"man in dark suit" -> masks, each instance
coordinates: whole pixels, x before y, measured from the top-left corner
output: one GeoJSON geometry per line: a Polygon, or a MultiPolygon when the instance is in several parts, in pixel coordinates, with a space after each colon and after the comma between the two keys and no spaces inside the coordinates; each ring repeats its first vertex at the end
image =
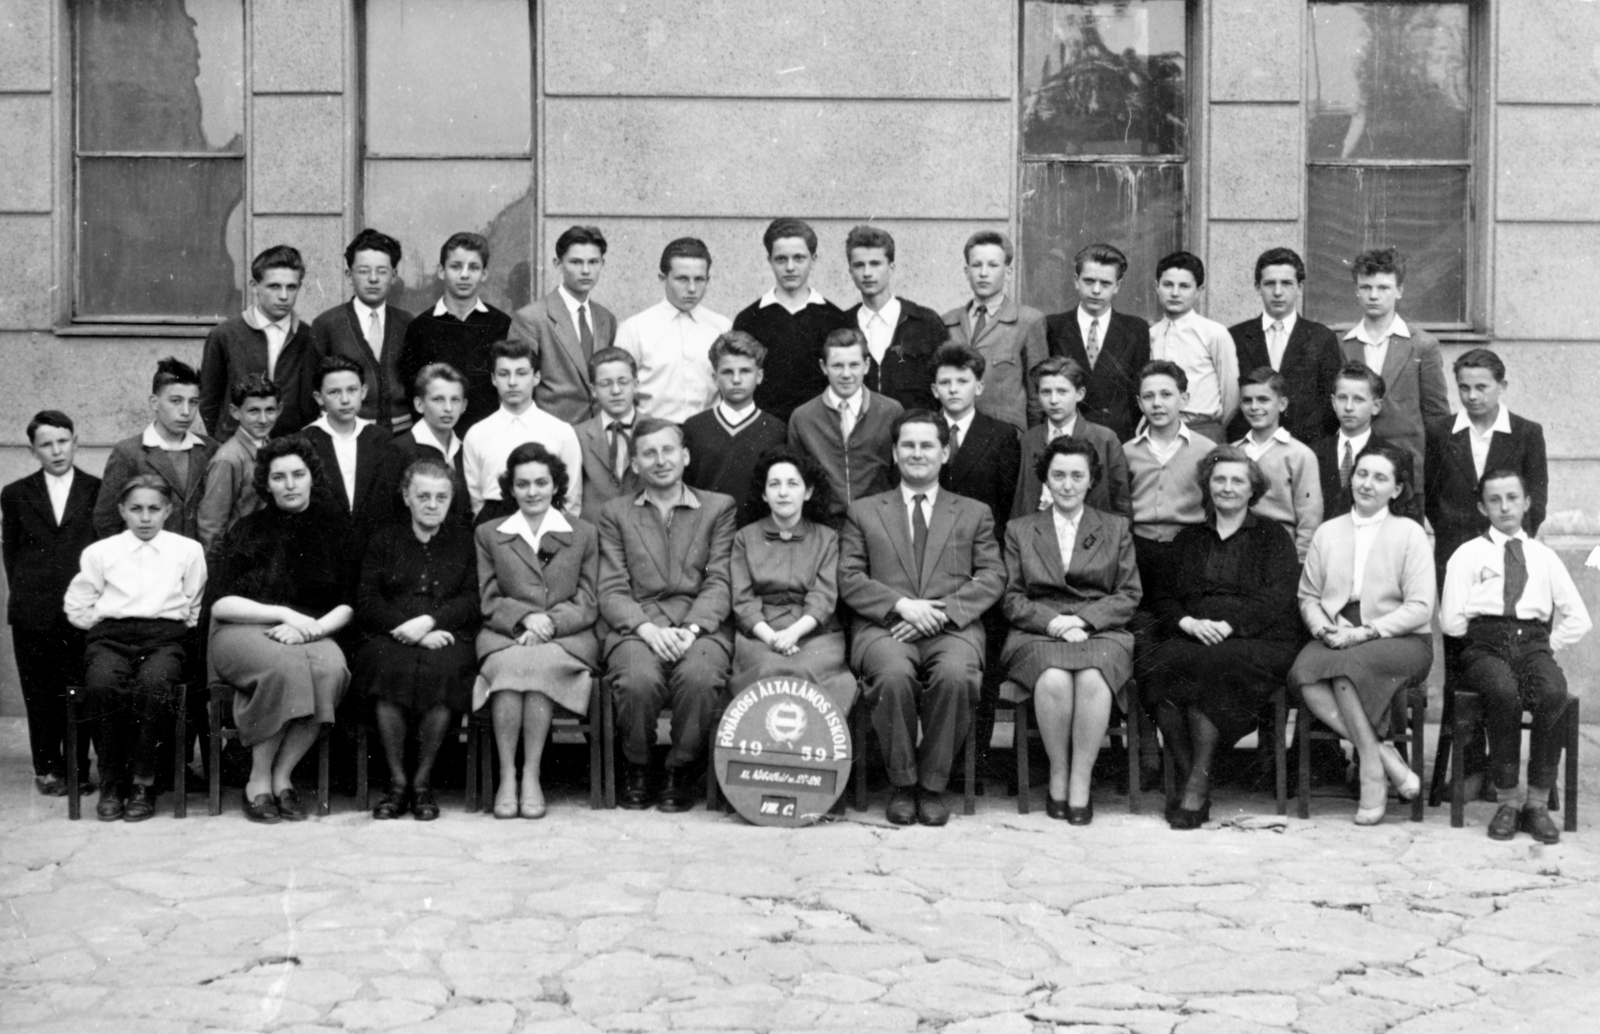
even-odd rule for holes
{"type": "Polygon", "coordinates": [[[730,558],[735,528],[733,499],[720,494],[695,490],[682,483],[688,457],[678,425],[656,418],[642,418],[634,429],[632,462],[644,489],[635,495],[616,498],[603,506],[599,516],[600,549],[599,598],[607,688],[612,693],[626,770],[620,805],[639,810],[656,802],[658,794],[650,765],[658,720],[663,709],[671,709],[671,742],[658,801],[661,811],[682,812],[693,804],[694,771],[704,759],[714,717],[723,701],[732,650],[730,558]]]}
{"type": "Polygon", "coordinates": [[[510,337],[531,344],[539,379],[534,391],[534,404],[541,410],[575,426],[592,415],[596,401],[588,363],[596,353],[614,345],[618,322],[612,313],[590,299],[603,269],[607,243],[599,227],[575,225],[564,231],[556,241],[554,265],[562,280],[555,290],[515,312],[510,337]]]}
{"type": "Polygon", "coordinates": [[[333,355],[343,355],[360,363],[367,392],[357,415],[396,435],[412,425],[412,385],[401,382],[398,362],[412,314],[386,302],[403,252],[398,240],[370,228],[361,230],[345,249],[346,275],[354,290],[351,300],[322,312],[311,325],[311,339],[317,362],[333,355]]]}
{"type": "Polygon", "coordinates": [[[122,487],[131,476],[156,473],[172,487],[172,507],[163,529],[200,541],[198,513],[210,463],[220,443],[192,430],[201,405],[200,378],[190,366],[170,356],[158,362],[150,398],[152,421],[141,434],[124,439],[114,446],[103,470],[103,486],[94,508],[94,526],[98,537],[107,538],[126,530],[117,506],[122,487]]]}
{"type": "Polygon", "coordinates": [[[932,355],[948,338],[942,317],[932,310],[894,295],[892,287],[896,248],[892,236],[878,227],[859,225],[848,233],[845,246],[850,275],[863,301],[845,312],[845,326],[858,328],[867,340],[870,362],[865,381],[867,389],[894,399],[906,410],[928,407],[933,378],[932,355]]]}
{"type": "MultiPolygon", "coordinates": [[[[1335,379],[1343,360],[1336,335],[1328,327],[1305,318],[1298,312],[1306,271],[1301,257],[1290,248],[1272,248],[1259,255],[1255,267],[1255,284],[1263,304],[1263,315],[1233,325],[1228,329],[1235,344],[1239,371],[1246,372],[1268,365],[1283,376],[1289,405],[1281,425],[1301,442],[1310,445],[1336,432],[1339,426],[1329,403],[1335,379]]],[[[1250,431],[1242,412],[1229,424],[1228,441],[1238,441],[1250,431]]]]}
{"type": "Polygon", "coordinates": [[[324,360],[319,370],[319,388],[315,396],[324,414],[302,432],[320,458],[325,480],[335,504],[350,518],[357,545],[363,549],[370,533],[399,515],[403,509],[398,490],[400,454],[391,446],[391,435],[357,416],[365,386],[359,364],[340,355],[324,360]]]}
{"type": "MultiPolygon", "coordinates": [[[[64,593],[79,568],[79,555],[95,538],[92,515],[101,481],[73,466],[77,442],[73,421],[64,413],[48,409],[35,415],[26,428],[31,450],[42,466],[40,471],[0,488],[0,541],[9,590],[8,613],[27,717],[36,785],[41,794],[60,797],[66,793],[66,737],[65,688],[83,678],[84,633],[68,623],[63,610],[64,593]]],[[[79,772],[88,772],[89,737],[83,734],[78,740],[79,772]]],[[[94,792],[93,785],[79,787],[86,793],[94,792]]]]}
{"type": "Polygon", "coordinates": [[[1144,319],[1113,311],[1112,304],[1129,266],[1125,254],[1109,244],[1093,244],[1079,251],[1074,259],[1075,283],[1081,302],[1076,309],[1046,317],[1046,334],[1050,355],[1071,358],[1089,372],[1086,395],[1078,410],[1082,416],[1111,430],[1122,443],[1132,439],[1140,418],[1138,403],[1139,373],[1150,359],[1150,327],[1144,319]]]}
{"type": "Polygon", "coordinates": [[[232,436],[236,426],[227,409],[233,385],[255,373],[272,379],[280,390],[281,406],[274,436],[296,432],[318,415],[312,395],[318,359],[309,329],[293,310],[306,270],[298,249],[280,244],[260,253],[251,263],[251,305],[244,313],[221,322],[208,333],[202,352],[199,413],[208,434],[223,442],[232,436]]]}
{"type": "Polygon", "coordinates": [[[942,799],[957,748],[967,737],[969,707],[979,696],[985,655],[985,632],[981,618],[1001,597],[1006,576],[989,506],[941,489],[938,478],[948,457],[949,430],[933,412],[920,409],[903,415],[894,428],[895,456],[901,482],[897,488],[852,503],[842,530],[839,567],[840,597],[855,613],[850,664],[862,677],[863,697],[873,709],[873,722],[895,790],[886,812],[890,823],[944,825],[950,814],[942,799]]]}

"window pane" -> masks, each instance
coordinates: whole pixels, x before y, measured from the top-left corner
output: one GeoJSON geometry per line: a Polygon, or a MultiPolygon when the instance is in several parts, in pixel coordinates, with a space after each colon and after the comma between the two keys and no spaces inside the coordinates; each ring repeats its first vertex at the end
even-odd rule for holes
{"type": "Polygon", "coordinates": [[[1460,323],[1466,320],[1468,221],[1468,169],[1431,167],[1388,169],[1313,166],[1309,171],[1307,316],[1324,322],[1347,323],[1358,317],[1349,264],[1364,249],[1391,245],[1399,248],[1407,263],[1402,316],[1421,322],[1460,323]]]}
{"type": "Polygon", "coordinates": [[[1309,153],[1311,159],[1467,159],[1471,144],[1471,93],[1469,49],[1469,9],[1465,4],[1325,3],[1312,5],[1308,94],[1310,98],[1309,153]]]}
{"type": "Polygon", "coordinates": [[[532,45],[528,0],[368,0],[366,6],[365,55],[366,81],[365,104],[367,153],[375,155],[503,155],[532,153],[532,45]]]}
{"type": "Polygon", "coordinates": [[[1185,168],[1180,165],[1105,166],[1071,163],[1024,163],[1020,221],[1024,272],[1023,301],[1047,312],[1063,311],[1078,304],[1074,286],[1073,256],[1083,247],[1096,242],[1112,243],[1127,254],[1131,267],[1116,301],[1117,309],[1147,317],[1156,312],[1153,271],[1159,258],[1183,246],[1185,168]]]}
{"type": "Polygon", "coordinates": [[[466,231],[483,234],[490,242],[491,256],[484,296],[487,302],[509,312],[530,302],[533,190],[531,161],[505,161],[371,160],[366,163],[366,223],[402,240],[404,251],[393,301],[413,313],[432,306],[441,293],[437,279],[438,249],[453,232],[466,231]]]}
{"type": "Polygon", "coordinates": [[[243,152],[243,56],[244,22],[242,0],[86,0],[76,5],[78,52],[78,148],[84,151],[243,152]]]}
{"type": "Polygon", "coordinates": [[[1023,5],[1023,82],[1022,134],[1024,155],[1177,155],[1185,153],[1187,113],[1186,57],[1187,23],[1185,0],[1102,3],[1045,2],[1031,0],[1023,5]]]}
{"type": "Polygon", "coordinates": [[[243,311],[240,288],[247,265],[243,237],[243,161],[231,160],[81,158],[79,164],[77,316],[177,316],[203,318],[224,317],[243,311]]]}

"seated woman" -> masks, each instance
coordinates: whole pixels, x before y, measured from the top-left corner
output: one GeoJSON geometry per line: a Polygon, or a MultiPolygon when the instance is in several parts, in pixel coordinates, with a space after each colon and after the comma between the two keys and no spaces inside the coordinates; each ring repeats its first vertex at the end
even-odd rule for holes
{"type": "Polygon", "coordinates": [[[1195,829],[1209,819],[1212,761],[1219,746],[1227,748],[1257,727],[1258,714],[1279,688],[1304,639],[1295,602],[1300,569],[1293,539],[1282,525],[1249,512],[1269,486],[1260,468],[1239,447],[1223,446],[1204,456],[1197,470],[1207,522],[1182,529],[1173,543],[1174,569],[1148,607],[1157,620],[1154,647],[1140,663],[1140,683],[1144,699],[1154,704],[1165,744],[1174,756],[1179,796],[1167,802],[1167,819],[1173,829],[1195,829]]]}
{"type": "Polygon", "coordinates": [[[848,715],[857,694],[857,682],[847,666],[845,636],[836,616],[838,535],[819,521],[826,510],[827,482],[808,457],[782,446],[765,452],[754,468],[750,496],[754,510],[766,514],[737,531],[731,553],[732,610],[737,626],[732,685],[742,686],[768,675],[797,675],[818,684],[844,715],[848,715]]]}
{"type": "Polygon", "coordinates": [[[1126,627],[1142,595],[1129,519],[1083,505],[1088,493],[1102,475],[1093,445],[1064,435],[1048,443],[1034,471],[1051,495],[1051,508],[1010,521],[1006,530],[1007,587],[1001,606],[1013,627],[1001,655],[1010,679],[1030,688],[1050,768],[1047,815],[1081,826],[1092,822],[1091,773],[1108,725],[1113,698],[1131,674],[1134,639],[1126,627]]]}
{"type": "Polygon", "coordinates": [[[376,720],[391,776],[390,789],[373,808],[374,819],[394,819],[410,811],[421,822],[436,819],[440,813],[431,783],[432,767],[455,717],[468,706],[476,661],[474,635],[478,626],[479,591],[472,533],[467,526],[451,518],[453,500],[460,490],[449,467],[436,459],[419,459],[406,469],[399,486],[411,520],[381,528],[369,539],[362,568],[355,615],[356,625],[365,638],[352,663],[355,688],[375,699],[376,720]],[[416,722],[417,757],[414,775],[407,777],[406,758],[411,723],[416,722]]]}
{"type": "Polygon", "coordinates": [[[1313,714],[1356,748],[1362,791],[1354,822],[1372,826],[1382,821],[1387,803],[1386,774],[1403,800],[1411,800],[1420,789],[1420,778],[1391,745],[1380,740],[1395,692],[1427,674],[1432,664],[1431,620],[1435,599],[1435,575],[1428,539],[1416,521],[1391,514],[1391,506],[1408,506],[1413,494],[1411,453],[1387,444],[1369,444],[1356,458],[1351,481],[1354,509],[1325,523],[1315,533],[1298,590],[1302,618],[1316,641],[1304,646],[1287,677],[1313,714]]]}
{"type": "Polygon", "coordinates": [[[117,506],[126,531],[91,544],[81,553],[79,573],[72,579],[64,598],[64,610],[71,624],[87,631],[85,686],[94,712],[101,716],[98,741],[102,781],[96,812],[101,821],[141,821],[153,815],[158,719],[181,705],[188,633],[198,622],[207,575],[203,549],[197,541],[162,530],[172,507],[172,489],[160,475],[146,474],[129,478],[121,489],[117,506]]]}
{"type": "Polygon", "coordinates": [[[598,535],[585,521],[569,522],[562,512],[570,482],[566,464],[538,442],[516,446],[499,481],[503,496],[518,507],[509,517],[480,524],[475,533],[483,625],[475,644],[482,666],[472,694],[474,711],[490,700],[500,764],[500,782],[492,811],[497,819],[544,817],[546,805],[540,781],[540,766],[555,704],[582,715],[588,710],[592,673],[599,661],[599,646],[593,627],[597,619],[598,535]],[[519,740],[524,762],[519,791],[516,763],[519,740]]]}

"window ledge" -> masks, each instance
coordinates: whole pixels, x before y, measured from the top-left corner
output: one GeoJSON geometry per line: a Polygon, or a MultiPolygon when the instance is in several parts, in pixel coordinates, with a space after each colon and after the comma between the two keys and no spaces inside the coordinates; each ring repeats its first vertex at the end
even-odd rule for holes
{"type": "Polygon", "coordinates": [[[105,323],[74,323],[58,325],[52,329],[56,337],[123,337],[181,339],[204,339],[209,333],[215,324],[127,324],[105,323]]]}

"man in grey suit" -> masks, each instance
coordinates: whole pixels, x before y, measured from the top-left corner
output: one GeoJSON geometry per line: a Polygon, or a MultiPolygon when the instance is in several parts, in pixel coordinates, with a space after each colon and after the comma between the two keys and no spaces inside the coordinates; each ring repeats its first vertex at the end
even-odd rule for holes
{"type": "Polygon", "coordinates": [[[646,417],[635,426],[633,464],[644,488],[640,493],[613,499],[600,510],[599,609],[603,624],[607,690],[613,694],[626,771],[619,803],[623,808],[644,809],[658,800],[661,811],[686,811],[693,803],[694,771],[703,756],[729,675],[732,641],[730,559],[735,528],[733,500],[725,495],[695,490],[682,483],[688,457],[679,425],[646,417]],[[671,743],[659,792],[650,765],[659,716],[665,707],[671,709],[671,743]]]}
{"type": "Polygon", "coordinates": [[[980,691],[986,641],[981,616],[1001,598],[1006,577],[989,506],[939,488],[939,473],[948,456],[949,431],[930,410],[914,410],[898,418],[893,433],[895,458],[901,482],[897,488],[852,503],[841,533],[839,583],[841,600],[855,612],[851,664],[860,675],[894,792],[886,813],[891,824],[944,825],[950,814],[942,799],[956,749],[967,737],[970,708],[980,691]]]}
{"type": "Polygon", "coordinates": [[[509,336],[532,344],[539,376],[534,398],[538,408],[568,423],[577,424],[593,415],[595,399],[588,361],[597,352],[613,345],[618,322],[612,313],[589,298],[602,272],[607,243],[598,227],[574,225],[562,233],[556,243],[554,265],[563,280],[554,291],[516,311],[509,336]]]}

